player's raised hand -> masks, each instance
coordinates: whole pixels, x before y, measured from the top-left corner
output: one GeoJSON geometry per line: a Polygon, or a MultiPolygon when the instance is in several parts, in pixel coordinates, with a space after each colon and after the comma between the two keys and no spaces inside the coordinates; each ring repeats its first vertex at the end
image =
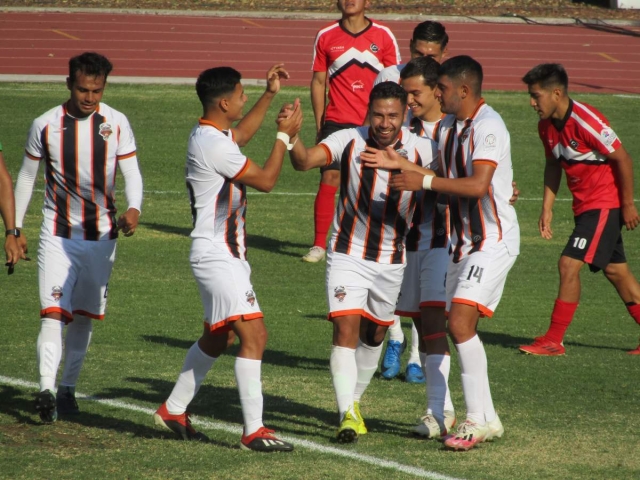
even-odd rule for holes
{"type": "Polygon", "coordinates": [[[284,64],[277,64],[270,68],[267,74],[267,91],[273,94],[279,93],[280,88],[280,79],[289,79],[289,74],[284,68],[284,64]]]}
{"type": "Polygon", "coordinates": [[[621,208],[622,218],[627,230],[634,230],[640,223],[640,218],[637,209],[634,204],[623,206],[621,208]]]}
{"type": "Polygon", "coordinates": [[[373,147],[367,147],[365,151],[361,152],[360,157],[361,160],[365,166],[373,168],[378,168],[390,170],[401,170],[406,159],[397,153],[394,148],[387,146],[384,150],[380,150],[373,147]]]}
{"type": "Polygon", "coordinates": [[[127,237],[131,236],[134,234],[137,227],[140,213],[137,209],[133,208],[129,208],[126,212],[119,217],[117,223],[117,231],[121,231],[127,237]]]}
{"type": "Polygon", "coordinates": [[[280,110],[276,119],[276,123],[278,124],[282,121],[290,117],[294,110],[294,104],[288,103],[282,106],[280,110]]]}
{"type": "Polygon", "coordinates": [[[292,106],[292,109],[280,109],[282,114],[283,110],[289,115],[285,118],[281,118],[279,113],[278,126],[278,131],[286,133],[291,138],[298,134],[301,128],[303,116],[299,98],[296,98],[292,106]]]}
{"type": "Polygon", "coordinates": [[[553,233],[551,227],[552,215],[553,217],[552,211],[543,210],[540,216],[539,221],[539,230],[542,237],[548,240],[552,238],[553,233]]]}

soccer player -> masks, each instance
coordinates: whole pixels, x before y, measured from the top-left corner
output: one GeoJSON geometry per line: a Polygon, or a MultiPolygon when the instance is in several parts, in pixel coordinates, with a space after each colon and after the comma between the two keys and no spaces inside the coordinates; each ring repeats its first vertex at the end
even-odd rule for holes
{"type": "Polygon", "coordinates": [[[449,332],[458,352],[467,417],[455,433],[445,438],[445,448],[467,451],[481,442],[501,437],[504,429],[495,411],[490,391],[485,350],[477,334],[479,316],[491,317],[501,298],[507,275],[519,253],[519,230],[515,209],[508,203],[513,191],[509,134],[499,114],[483,102],[481,91],[483,74],[481,65],[469,56],[458,56],[445,61],[438,70],[437,97],[446,116],[438,126],[438,143],[441,177],[407,162],[389,149],[364,156],[364,161],[371,166],[403,170],[400,174],[394,175],[390,183],[393,188],[411,191],[428,190],[447,195],[452,227],[452,256],[447,270],[446,290],[449,332]]]}
{"type": "Polygon", "coordinates": [[[327,261],[326,288],[329,307],[329,319],[333,324],[333,343],[330,360],[330,367],[340,418],[340,425],[337,436],[339,443],[354,443],[359,435],[368,433],[360,412],[360,400],[377,368],[387,327],[392,323],[405,265],[404,243],[415,205],[415,195],[410,192],[393,191],[389,188],[390,170],[364,168],[361,158],[362,151],[372,146],[389,147],[406,156],[411,164],[430,165],[435,157],[433,142],[410,133],[403,125],[406,110],[407,94],[396,82],[384,82],[374,87],[370,93],[368,118],[370,126],[338,131],[325,139],[317,146],[307,149],[299,140],[289,154],[295,170],[306,170],[333,164],[340,168],[341,187],[339,205],[335,213],[327,261]]]}
{"type": "Polygon", "coordinates": [[[280,173],[285,152],[290,148],[290,137],[296,136],[303,122],[298,100],[289,117],[279,122],[275,142],[262,168],[242,154],[239,147],[247,144],[258,130],[273,99],[280,89],[280,79],[289,77],[282,65],[275,65],[267,73],[267,89],[247,114],[243,116],[243,108],[247,100],[241,81],[241,74],[229,66],[212,68],[201,73],[196,83],[196,91],[203,108],[203,115],[190,134],[187,151],[186,179],[192,207],[194,225],[190,258],[193,273],[199,288],[205,316],[204,331],[187,353],[181,372],[169,397],[154,414],[155,423],[172,431],[185,440],[207,440],[206,436],[192,428],[187,407],[197,393],[203,380],[214,363],[236,336],[240,339],[240,347],[235,363],[235,372],[244,422],[244,431],[240,443],[241,449],[266,452],[294,450],[292,445],[279,439],[262,423],[263,401],[261,378],[261,362],[267,339],[267,333],[258,301],[250,280],[251,269],[246,259],[245,215],[247,186],[267,193],[273,189],[280,173]]]}
{"type": "MultiPolygon", "coordinates": [[[[40,163],[45,162],[45,195],[38,258],[41,327],[37,342],[37,358],[40,377],[40,392],[36,398],[35,407],[43,422],[54,422],[59,414],[78,414],[79,410],[75,397],[75,386],[84,361],[92,334],[92,319],[104,320],[108,284],[115,257],[116,241],[119,230],[127,237],[135,234],[141,209],[143,189],[136,153],[135,139],[127,117],[101,101],[112,65],[106,57],[96,53],[86,52],[69,60],[69,75],[66,81],[71,96],[67,102],[50,110],[34,120],[28,135],[23,163],[16,183],[16,226],[20,230],[31,197],[40,163]],[[115,187],[116,166],[123,175],[128,208],[116,219],[115,187]],[[54,396],[56,377],[62,353],[62,332],[66,324],[64,369],[56,397],[54,396]]],[[[18,238],[23,252],[27,252],[27,240],[23,234],[18,238]]]]}
{"type": "Polygon", "coordinates": [[[17,242],[20,235],[20,231],[15,228],[15,205],[12,181],[11,177],[6,167],[2,151],[3,148],[0,142],[0,211],[5,227],[5,247],[6,262],[5,266],[9,267],[9,273],[13,273],[13,266],[21,259],[27,258],[17,242]]]}
{"type": "MultiPolygon", "coordinates": [[[[531,345],[522,345],[519,350],[527,354],[547,356],[564,355],[563,339],[577,309],[581,291],[580,271],[586,262],[592,272],[602,271],[614,287],[634,320],[640,325],[640,285],[629,269],[624,251],[621,229],[634,230],[640,222],[634,199],[632,160],[606,118],[592,106],[572,100],[568,94],[568,75],[560,64],[541,64],[530,70],[523,78],[531,98],[529,102],[540,118],[538,129],[546,156],[542,210],[538,225],[541,236],[546,239],[552,239],[552,210],[564,169],[568,187],[572,194],[575,227],[562,253],[558,264],[560,284],[547,333],[535,339],[531,345]]],[[[640,355],[639,346],[628,354],[640,355]]]]}
{"type": "MultiPolygon", "coordinates": [[[[415,26],[409,46],[412,59],[423,57],[429,57],[440,63],[445,55],[449,38],[444,26],[440,22],[426,21],[415,26]]],[[[400,317],[396,314],[393,325],[389,329],[389,340],[383,358],[381,372],[382,376],[387,379],[395,378],[399,374],[401,367],[401,356],[406,347],[405,338],[401,324],[400,317]]],[[[420,353],[420,337],[416,328],[412,323],[412,332],[410,353],[405,372],[405,380],[409,383],[424,383],[425,381],[420,353]]],[[[407,64],[401,64],[388,67],[382,70],[377,76],[374,82],[375,85],[384,81],[394,81],[400,84],[401,72],[407,64]]],[[[434,110],[429,114],[436,122],[440,117],[439,103],[435,100],[435,96],[429,95],[430,99],[424,107],[434,110]]],[[[435,124],[428,120],[426,135],[431,139],[432,128],[435,124]]],[[[408,124],[411,120],[412,108],[404,121],[408,124]]],[[[427,101],[425,96],[422,101],[427,101]]],[[[408,265],[412,262],[408,261],[408,265]]],[[[408,270],[412,268],[408,266],[408,270]]]]}
{"type": "MultiPolygon", "coordinates": [[[[317,34],[314,47],[313,72],[310,88],[318,142],[340,129],[357,127],[364,123],[367,111],[368,97],[376,76],[383,68],[398,64],[401,59],[396,39],[390,29],[366,17],[364,12],[369,5],[369,0],[338,0],[337,4],[343,18],[321,29],[317,34]],[[327,105],[327,90],[329,89],[327,105]]],[[[315,263],[323,260],[326,254],[327,236],[335,210],[335,195],[339,185],[340,173],[335,164],[320,168],[321,178],[314,206],[314,242],[308,253],[302,257],[302,261],[315,263]]]]}

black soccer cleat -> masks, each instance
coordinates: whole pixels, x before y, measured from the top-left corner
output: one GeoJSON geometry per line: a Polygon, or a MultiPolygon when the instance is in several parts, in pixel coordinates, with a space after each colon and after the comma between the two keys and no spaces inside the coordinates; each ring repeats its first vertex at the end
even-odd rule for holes
{"type": "Polygon", "coordinates": [[[51,391],[47,389],[35,395],[35,399],[34,406],[39,415],[42,422],[47,423],[52,423],[56,421],[58,416],[57,410],[56,399],[51,391]]]}
{"type": "Polygon", "coordinates": [[[293,445],[274,436],[274,431],[263,426],[251,435],[247,436],[243,435],[241,441],[241,449],[260,452],[289,452],[294,449],[293,445]]]}
{"type": "Polygon", "coordinates": [[[58,414],[63,415],[78,415],[80,412],[74,393],[68,387],[60,386],[58,390],[56,397],[57,409],[58,414]]]}

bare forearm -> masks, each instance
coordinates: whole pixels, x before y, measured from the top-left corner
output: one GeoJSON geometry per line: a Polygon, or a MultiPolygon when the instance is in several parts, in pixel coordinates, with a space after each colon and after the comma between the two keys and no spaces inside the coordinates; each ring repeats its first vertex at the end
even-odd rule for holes
{"type": "Polygon", "coordinates": [[[264,119],[273,99],[277,95],[266,90],[256,103],[238,124],[235,129],[238,134],[237,143],[241,147],[246,145],[248,143],[258,130],[264,119]]]}
{"type": "Polygon", "coordinates": [[[311,89],[311,99],[312,107],[314,115],[316,130],[319,131],[322,125],[325,110],[326,100],[326,91],[324,82],[320,83],[312,81],[310,91],[311,89]]]}
{"type": "Polygon", "coordinates": [[[3,176],[0,181],[0,215],[1,215],[6,229],[15,229],[15,205],[12,185],[10,177],[5,177],[3,176]]]}
{"type": "Polygon", "coordinates": [[[450,179],[452,178],[443,178],[437,177],[433,178],[431,185],[431,189],[440,193],[464,197],[475,198],[481,198],[488,193],[488,185],[476,178],[472,176],[473,177],[450,179]]]}
{"type": "Polygon", "coordinates": [[[627,154],[625,157],[617,161],[612,161],[611,165],[616,184],[618,187],[621,206],[629,206],[634,204],[634,191],[633,168],[631,159],[627,154]]]}
{"type": "Polygon", "coordinates": [[[544,180],[543,203],[542,207],[544,211],[551,211],[555,202],[557,192],[559,188],[562,175],[562,170],[559,164],[554,164],[555,161],[547,161],[544,173],[544,180]]]}
{"type": "Polygon", "coordinates": [[[275,187],[281,171],[286,151],[287,151],[284,142],[280,141],[276,141],[268,158],[262,168],[264,177],[264,182],[258,190],[265,192],[270,192],[275,187]]]}

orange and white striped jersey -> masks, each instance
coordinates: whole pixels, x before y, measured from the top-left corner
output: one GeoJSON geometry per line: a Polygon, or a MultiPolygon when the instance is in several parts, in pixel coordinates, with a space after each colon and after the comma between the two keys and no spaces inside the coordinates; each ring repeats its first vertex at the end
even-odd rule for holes
{"type": "MultiPolygon", "coordinates": [[[[359,154],[369,146],[380,148],[377,143],[370,135],[370,130],[367,126],[337,131],[319,144],[325,148],[327,155],[327,164],[339,163],[341,173],[339,203],[334,217],[330,245],[330,250],[383,264],[401,264],[405,262],[404,244],[415,206],[415,192],[392,190],[388,184],[391,174],[390,170],[363,167],[359,154]]],[[[430,141],[413,134],[403,126],[394,148],[411,162],[421,166],[429,166],[435,158],[435,149],[430,141]]]]}
{"type": "Polygon", "coordinates": [[[136,157],[136,146],[133,132],[125,115],[101,102],[94,113],[85,118],[74,118],[68,114],[65,105],[55,107],[34,120],[30,129],[25,150],[26,155],[33,160],[45,160],[45,199],[43,209],[44,221],[43,226],[50,234],[64,238],[97,241],[117,238],[115,215],[117,211],[114,196],[117,161],[136,157]]]}
{"type": "Polygon", "coordinates": [[[245,229],[246,197],[246,185],[234,181],[244,173],[249,166],[249,159],[243,155],[235,141],[231,130],[222,130],[211,122],[201,119],[192,130],[188,142],[186,166],[186,182],[190,197],[194,229],[190,234],[193,239],[206,239],[213,243],[224,245],[231,256],[246,260],[246,233],[245,229]]]}
{"type": "Polygon", "coordinates": [[[448,178],[460,178],[472,176],[474,165],[489,165],[496,169],[486,195],[479,199],[449,195],[453,256],[453,260],[456,264],[464,257],[487,248],[500,242],[505,242],[510,255],[518,255],[520,239],[519,228],[515,209],[508,203],[513,191],[512,185],[513,175],[509,133],[500,115],[481,100],[473,114],[464,121],[457,121],[454,115],[447,115],[440,121],[438,133],[438,146],[441,172],[448,178]]]}
{"type": "MultiPolygon", "coordinates": [[[[450,222],[448,200],[448,196],[432,192],[421,191],[417,193],[418,197],[411,228],[407,236],[406,245],[407,251],[429,250],[435,248],[450,248],[450,222]]],[[[437,127],[439,122],[427,122],[415,117],[411,119],[410,131],[419,136],[432,140],[437,143],[437,127]]]]}

